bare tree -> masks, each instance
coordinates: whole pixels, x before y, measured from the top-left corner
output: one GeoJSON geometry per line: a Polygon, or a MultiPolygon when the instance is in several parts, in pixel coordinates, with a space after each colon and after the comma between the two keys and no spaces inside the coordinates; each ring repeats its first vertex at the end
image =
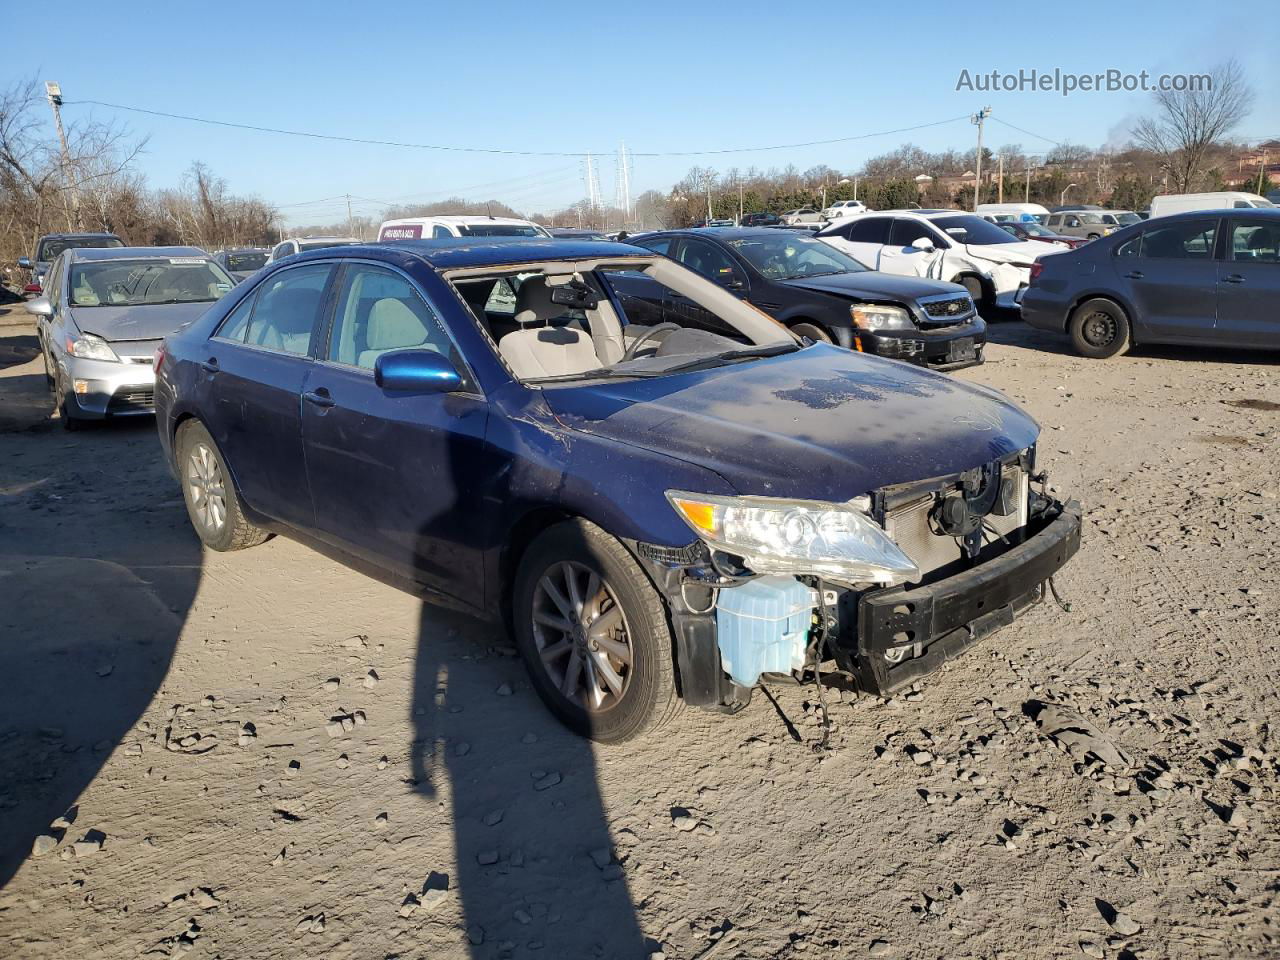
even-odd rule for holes
{"type": "Polygon", "coordinates": [[[1198,185],[1206,170],[1207,161],[1215,144],[1239,124],[1249,112],[1254,96],[1238,61],[1231,59],[1211,70],[1211,82],[1206,89],[1194,89],[1159,91],[1154,96],[1156,113],[1137,122],[1133,132],[1135,142],[1158,156],[1169,176],[1170,188],[1178,192],[1188,192],[1198,185]]]}

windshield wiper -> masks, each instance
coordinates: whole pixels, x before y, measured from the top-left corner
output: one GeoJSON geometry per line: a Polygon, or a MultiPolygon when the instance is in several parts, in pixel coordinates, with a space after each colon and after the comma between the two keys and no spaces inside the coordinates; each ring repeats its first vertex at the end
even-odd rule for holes
{"type": "Polygon", "coordinates": [[[741,359],[769,357],[792,352],[801,349],[800,345],[792,342],[785,342],[758,346],[746,347],[707,356],[694,358],[686,362],[665,368],[656,375],[680,371],[686,371],[706,365],[711,365],[741,359]]]}

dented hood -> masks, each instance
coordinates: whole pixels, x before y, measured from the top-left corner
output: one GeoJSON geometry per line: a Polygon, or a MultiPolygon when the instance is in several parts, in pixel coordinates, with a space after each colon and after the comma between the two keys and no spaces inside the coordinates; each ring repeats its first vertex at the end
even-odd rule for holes
{"type": "Polygon", "coordinates": [[[175,331],[182,325],[199,317],[213,305],[212,301],[168,304],[148,304],[125,306],[92,306],[71,308],[74,323],[83,333],[90,333],[109,341],[153,340],[162,338],[175,331]]]}
{"type": "Polygon", "coordinates": [[[917,481],[970,469],[1033,444],[1040,429],[1034,420],[998,392],[903,363],[820,344],[793,353],[692,373],[544,391],[547,402],[565,427],[660,452],[714,470],[741,494],[839,501],[859,496],[885,485],[917,481]]]}

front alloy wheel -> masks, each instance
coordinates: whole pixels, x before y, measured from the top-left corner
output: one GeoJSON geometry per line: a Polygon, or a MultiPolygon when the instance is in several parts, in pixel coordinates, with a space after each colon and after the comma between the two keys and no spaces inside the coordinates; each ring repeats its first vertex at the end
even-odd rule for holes
{"type": "Polygon", "coordinates": [[[583,519],[568,519],[547,529],[525,548],[516,572],[512,610],[517,645],[529,671],[533,687],[555,715],[576,732],[602,742],[620,742],[639,736],[670,720],[682,704],[676,688],[671,627],[663,601],[634,556],[620,541],[583,519]]]}
{"type": "Polygon", "coordinates": [[[623,611],[604,580],[593,570],[579,562],[565,561],[554,565],[543,574],[535,587],[532,620],[533,635],[543,668],[562,695],[571,702],[591,712],[605,711],[616,706],[624,696],[631,677],[633,654],[623,611]]]}

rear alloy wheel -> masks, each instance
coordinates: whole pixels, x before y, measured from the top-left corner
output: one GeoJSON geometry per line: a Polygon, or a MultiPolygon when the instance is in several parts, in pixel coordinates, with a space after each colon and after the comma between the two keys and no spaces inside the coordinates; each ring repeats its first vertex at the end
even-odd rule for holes
{"type": "Polygon", "coordinates": [[[1115,302],[1101,298],[1094,298],[1083,303],[1073,311],[1067,328],[1077,352],[1086,357],[1105,360],[1127,350],[1130,343],[1130,325],[1126,314],[1115,302]]]}
{"type": "Polygon", "coordinates": [[[808,321],[795,324],[790,328],[792,333],[800,337],[805,337],[816,343],[834,343],[833,338],[827,331],[817,324],[808,321]]]}
{"type": "Polygon", "coordinates": [[[203,543],[211,549],[221,552],[243,549],[264,542],[271,534],[252,524],[244,517],[239,498],[221,455],[210,435],[200,422],[192,420],[182,424],[176,438],[177,458],[184,498],[192,524],[203,543]]]}
{"type": "Polygon", "coordinates": [[[664,606],[644,572],[620,542],[586,521],[569,521],[548,529],[525,551],[515,583],[514,622],[517,642],[539,695],[565,724],[582,735],[603,742],[621,742],[643,734],[670,720],[681,704],[675,687],[671,637],[664,606]]]}

